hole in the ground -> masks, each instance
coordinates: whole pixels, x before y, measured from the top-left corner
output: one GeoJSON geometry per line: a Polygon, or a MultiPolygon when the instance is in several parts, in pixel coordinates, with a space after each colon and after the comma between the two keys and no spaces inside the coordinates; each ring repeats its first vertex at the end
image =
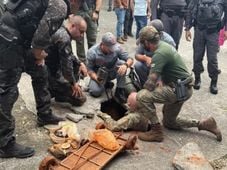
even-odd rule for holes
{"type": "Polygon", "coordinates": [[[105,113],[109,114],[114,120],[117,120],[123,117],[127,111],[127,110],[113,99],[111,99],[106,101],[105,101],[101,103],[101,107],[100,110],[105,113]]]}

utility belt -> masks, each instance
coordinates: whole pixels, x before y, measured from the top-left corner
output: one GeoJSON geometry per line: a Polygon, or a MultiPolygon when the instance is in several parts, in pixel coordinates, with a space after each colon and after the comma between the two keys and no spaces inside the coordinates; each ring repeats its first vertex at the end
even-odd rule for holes
{"type": "Polygon", "coordinates": [[[195,24],[198,29],[202,31],[202,30],[206,30],[208,34],[209,33],[212,33],[219,32],[221,28],[221,22],[217,24],[213,24],[207,25],[209,24],[203,24],[197,23],[195,24]]]}
{"type": "Polygon", "coordinates": [[[185,17],[187,10],[183,8],[181,9],[177,9],[163,8],[158,9],[161,10],[159,12],[161,15],[162,11],[164,13],[169,17],[178,16],[182,18],[185,17]]]}
{"type": "Polygon", "coordinates": [[[178,102],[184,101],[188,99],[189,98],[188,93],[188,89],[192,87],[193,86],[192,81],[193,83],[193,79],[192,76],[187,77],[189,78],[183,79],[178,79],[176,83],[175,84],[175,92],[177,99],[178,102]]]}

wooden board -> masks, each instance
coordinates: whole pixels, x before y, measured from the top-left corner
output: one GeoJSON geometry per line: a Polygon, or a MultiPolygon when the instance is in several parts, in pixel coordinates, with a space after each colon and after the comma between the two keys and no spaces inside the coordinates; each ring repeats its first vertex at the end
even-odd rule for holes
{"type": "Polygon", "coordinates": [[[86,144],[63,160],[61,161],[57,167],[54,167],[54,170],[99,170],[101,169],[112,159],[120,152],[124,149],[125,144],[127,143],[127,139],[122,138],[120,134],[114,134],[120,146],[119,150],[113,151],[112,151],[105,149],[98,144],[98,143],[93,141],[86,144]]]}

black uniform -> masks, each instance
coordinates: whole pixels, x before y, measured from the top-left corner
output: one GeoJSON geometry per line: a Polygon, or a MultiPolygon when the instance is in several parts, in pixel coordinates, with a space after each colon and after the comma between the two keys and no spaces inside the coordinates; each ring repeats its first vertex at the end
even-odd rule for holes
{"type": "Polygon", "coordinates": [[[4,11],[4,6],[3,1],[4,0],[0,1],[0,18],[1,16],[2,15],[4,11]]]}
{"type": "Polygon", "coordinates": [[[173,38],[176,44],[176,49],[178,49],[179,44],[182,33],[184,20],[184,17],[186,13],[187,9],[187,5],[189,0],[153,0],[151,4],[152,12],[152,19],[156,19],[159,18],[162,20],[164,27],[164,31],[171,35],[173,38]],[[159,9],[158,7],[159,5],[159,9]]]}
{"type": "Polygon", "coordinates": [[[70,102],[72,104],[77,106],[81,106],[86,100],[85,96],[80,97],[76,97],[72,96],[72,90],[71,86],[75,84],[78,81],[79,77],[79,71],[80,63],[81,63],[74,55],[72,51],[71,41],[72,41],[70,34],[66,28],[62,26],[52,37],[52,45],[46,50],[48,54],[48,56],[46,59],[46,64],[48,68],[49,73],[48,78],[49,76],[49,85],[52,97],[55,97],[55,100],[58,101],[70,102]]]}
{"type": "Polygon", "coordinates": [[[202,63],[205,52],[205,48],[207,52],[208,64],[208,72],[210,77],[214,83],[217,83],[218,75],[219,71],[218,70],[218,66],[217,55],[219,46],[218,43],[219,31],[223,25],[227,26],[227,4],[226,0],[192,0],[189,5],[189,9],[186,18],[186,30],[189,30],[193,26],[195,27],[194,36],[193,47],[194,51],[193,56],[193,71],[195,75],[196,81],[200,79],[200,74],[205,70],[202,63]],[[223,19],[223,13],[225,17],[223,19]]]}
{"type": "Polygon", "coordinates": [[[0,148],[6,145],[13,137],[15,125],[14,119],[11,113],[14,104],[18,97],[18,90],[17,85],[20,79],[22,71],[25,71],[31,75],[32,79],[32,84],[34,91],[38,114],[39,117],[44,117],[47,115],[51,114],[50,105],[50,95],[48,89],[47,73],[46,66],[39,66],[35,64],[35,58],[31,52],[31,47],[39,49],[45,49],[49,44],[50,38],[57,30],[61,25],[67,13],[67,8],[66,3],[62,0],[18,0],[16,6],[13,1],[9,1],[6,6],[7,10],[1,18],[0,23],[0,97],[0,148]]]}

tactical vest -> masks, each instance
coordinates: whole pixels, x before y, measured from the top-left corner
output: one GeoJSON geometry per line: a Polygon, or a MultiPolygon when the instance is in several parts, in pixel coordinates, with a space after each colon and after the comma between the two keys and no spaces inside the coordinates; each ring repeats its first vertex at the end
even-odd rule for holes
{"type": "Polygon", "coordinates": [[[21,40],[23,44],[26,44],[29,48],[34,34],[47,8],[48,4],[48,0],[9,0],[6,4],[6,11],[2,17],[0,22],[6,26],[7,27],[9,27],[18,31],[20,35],[12,35],[12,37],[16,37],[21,40]]]}
{"type": "Polygon", "coordinates": [[[221,0],[199,0],[198,3],[196,17],[196,21],[199,26],[202,25],[203,25],[209,28],[210,27],[214,27],[221,23],[223,14],[223,1],[221,0]]]}

